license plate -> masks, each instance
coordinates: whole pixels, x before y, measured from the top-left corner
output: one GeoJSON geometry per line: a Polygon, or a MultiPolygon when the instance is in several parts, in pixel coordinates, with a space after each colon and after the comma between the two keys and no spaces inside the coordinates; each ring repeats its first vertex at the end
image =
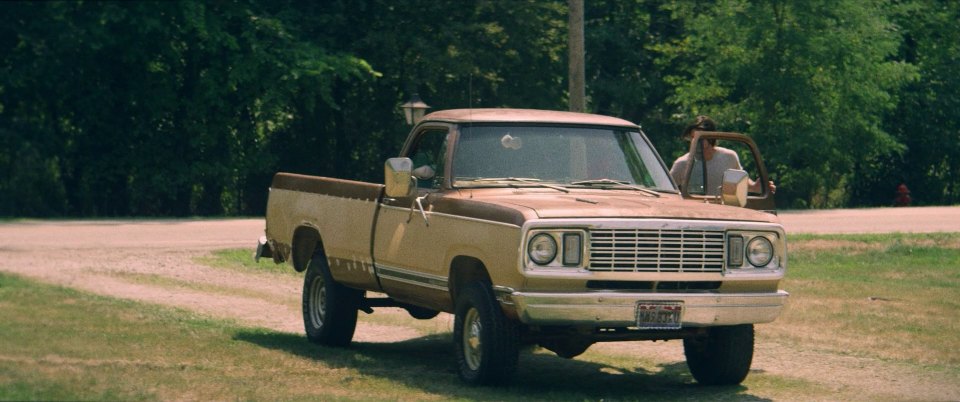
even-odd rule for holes
{"type": "Polygon", "coordinates": [[[681,320],[683,307],[681,302],[645,302],[641,301],[636,304],[636,317],[637,327],[641,329],[677,329],[681,328],[681,320]]]}

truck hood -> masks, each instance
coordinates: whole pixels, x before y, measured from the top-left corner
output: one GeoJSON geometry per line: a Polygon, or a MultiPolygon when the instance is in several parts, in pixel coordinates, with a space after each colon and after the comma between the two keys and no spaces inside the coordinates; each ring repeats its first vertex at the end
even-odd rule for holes
{"type": "Polygon", "coordinates": [[[491,204],[507,209],[513,209],[528,217],[532,211],[540,219],[569,218],[653,218],[746,221],[780,223],[776,215],[743,208],[705,203],[701,201],[684,200],[677,194],[662,194],[659,198],[635,191],[605,190],[573,191],[569,193],[547,193],[524,189],[506,194],[500,191],[486,194],[482,191],[470,191],[469,197],[472,201],[491,204]]]}

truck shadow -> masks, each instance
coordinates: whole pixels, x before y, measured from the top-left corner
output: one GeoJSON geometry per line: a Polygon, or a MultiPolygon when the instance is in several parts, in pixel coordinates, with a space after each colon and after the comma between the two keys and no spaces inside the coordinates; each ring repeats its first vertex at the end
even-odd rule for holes
{"type": "Polygon", "coordinates": [[[331,348],[311,344],[303,335],[249,330],[242,330],[234,335],[234,339],[320,362],[332,368],[346,368],[356,370],[362,374],[384,378],[430,393],[443,395],[452,399],[515,400],[715,400],[764,401],[770,400],[751,395],[745,386],[709,387],[696,385],[683,362],[661,364],[656,372],[641,367],[625,365],[621,367],[580,359],[562,359],[549,352],[535,352],[532,347],[521,352],[519,368],[512,384],[500,387],[465,387],[457,377],[453,347],[449,334],[430,335],[398,342],[384,343],[355,342],[349,348],[331,348]]]}

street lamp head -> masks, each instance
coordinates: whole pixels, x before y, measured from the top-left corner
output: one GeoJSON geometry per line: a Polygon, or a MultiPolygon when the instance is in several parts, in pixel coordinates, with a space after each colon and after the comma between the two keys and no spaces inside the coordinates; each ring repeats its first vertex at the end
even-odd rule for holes
{"type": "Polygon", "coordinates": [[[422,101],[417,93],[414,93],[408,101],[400,106],[404,111],[406,122],[411,125],[415,124],[420,121],[424,115],[426,110],[430,107],[422,101]]]}

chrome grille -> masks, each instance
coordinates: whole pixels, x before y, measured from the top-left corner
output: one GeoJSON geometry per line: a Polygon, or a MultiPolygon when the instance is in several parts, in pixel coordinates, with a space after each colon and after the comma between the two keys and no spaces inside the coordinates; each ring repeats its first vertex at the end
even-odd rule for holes
{"type": "Polygon", "coordinates": [[[617,272],[689,272],[703,273],[722,272],[724,263],[724,231],[646,229],[605,229],[590,231],[590,260],[588,269],[592,271],[617,272]]]}

